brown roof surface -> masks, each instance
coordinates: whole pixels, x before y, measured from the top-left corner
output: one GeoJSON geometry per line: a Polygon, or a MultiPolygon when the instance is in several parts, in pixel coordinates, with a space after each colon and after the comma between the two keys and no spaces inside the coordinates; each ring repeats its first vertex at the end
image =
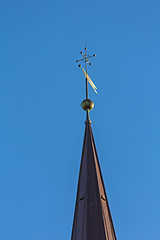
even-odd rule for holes
{"type": "Polygon", "coordinates": [[[90,121],[86,121],[85,133],[84,138],[83,148],[81,162],[79,177],[78,185],[76,202],[72,233],[71,240],[117,240],[109,207],[102,175],[99,162],[95,144],[90,121]]]}

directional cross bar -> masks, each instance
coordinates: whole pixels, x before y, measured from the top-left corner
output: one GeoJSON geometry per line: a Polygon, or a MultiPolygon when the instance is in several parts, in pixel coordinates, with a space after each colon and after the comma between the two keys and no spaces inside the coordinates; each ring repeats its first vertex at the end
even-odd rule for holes
{"type": "Polygon", "coordinates": [[[89,59],[96,56],[95,54],[94,54],[90,56],[87,55],[86,57],[81,51],[81,53],[83,56],[83,58],[79,60],[75,61],[77,62],[81,62],[79,61],[85,62],[86,60],[89,64],[90,66],[91,64],[88,59],[89,59]]]}

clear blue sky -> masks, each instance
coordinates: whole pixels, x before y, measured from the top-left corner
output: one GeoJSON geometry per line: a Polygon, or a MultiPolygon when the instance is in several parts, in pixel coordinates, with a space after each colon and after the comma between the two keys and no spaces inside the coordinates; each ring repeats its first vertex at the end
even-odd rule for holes
{"type": "Polygon", "coordinates": [[[96,53],[96,58],[92,61],[93,65],[89,69],[89,74],[98,88],[98,96],[90,87],[89,91],[90,97],[95,102],[95,107],[91,114],[92,125],[108,197],[118,240],[156,240],[160,239],[160,135],[160,4],[160,0],[137,0],[133,1],[121,0],[110,1],[100,0],[77,1],[7,0],[0,2],[0,240],[70,240],[74,211],[78,176],[84,133],[85,114],[79,105],[85,96],[85,84],[83,76],[75,61],[80,55],[86,41],[90,55],[96,53]]]}

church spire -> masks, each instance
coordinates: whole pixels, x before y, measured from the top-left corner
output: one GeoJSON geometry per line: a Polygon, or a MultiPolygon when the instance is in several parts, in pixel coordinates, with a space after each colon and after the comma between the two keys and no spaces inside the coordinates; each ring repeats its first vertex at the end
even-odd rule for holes
{"type": "MultiPolygon", "coordinates": [[[[88,99],[87,93],[86,98],[81,105],[83,109],[87,112],[87,118],[85,124],[85,130],[81,161],[78,184],[76,203],[73,224],[71,240],[117,240],[114,228],[110,210],[106,193],[97,152],[93,135],[91,126],[91,122],[89,118],[89,111],[92,110],[94,105],[92,101],[88,99]]],[[[88,87],[88,78],[86,74],[86,82],[88,87]]],[[[86,92],[88,90],[86,86],[86,92]]]]}

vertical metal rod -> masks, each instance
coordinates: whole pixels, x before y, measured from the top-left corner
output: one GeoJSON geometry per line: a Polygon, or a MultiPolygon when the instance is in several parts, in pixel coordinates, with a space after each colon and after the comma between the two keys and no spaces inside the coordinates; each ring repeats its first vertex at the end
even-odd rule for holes
{"type": "MultiPolygon", "coordinates": [[[[87,56],[86,52],[87,48],[86,47],[86,43],[85,46],[85,62],[86,74],[87,72],[87,56]]],[[[88,84],[87,75],[86,78],[86,99],[88,99],[88,84]]]]}

